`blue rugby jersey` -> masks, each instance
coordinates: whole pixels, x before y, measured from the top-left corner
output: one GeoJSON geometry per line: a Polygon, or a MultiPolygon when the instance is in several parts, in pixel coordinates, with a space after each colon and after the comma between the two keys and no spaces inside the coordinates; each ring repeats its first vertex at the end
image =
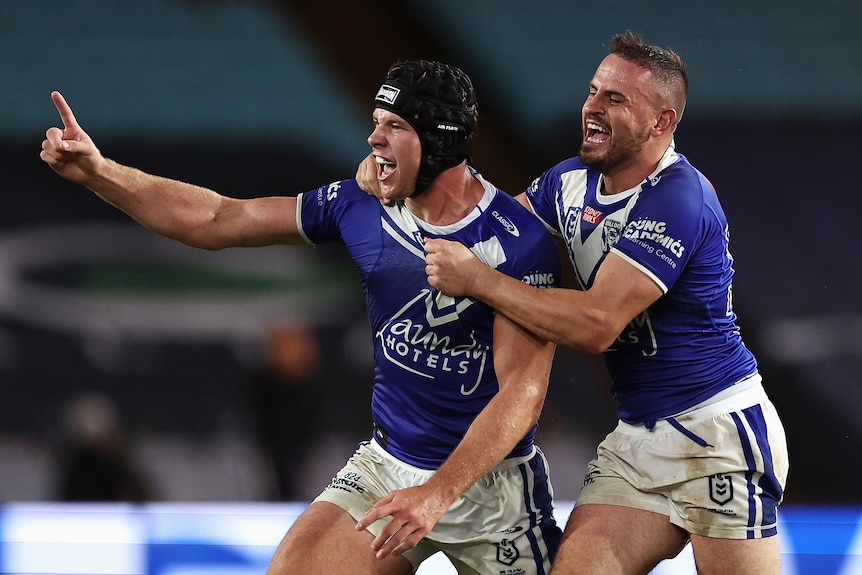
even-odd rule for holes
{"type": "MultiPolygon", "coordinates": [[[[471,298],[450,298],[429,286],[425,270],[423,238],[443,238],[460,241],[487,264],[537,287],[559,286],[560,264],[552,236],[521,204],[477,175],[485,188],[484,196],[474,212],[458,223],[443,227],[430,226],[414,217],[402,203],[387,207],[361,190],[354,180],[341,181],[299,195],[297,219],[301,233],[308,243],[343,242],[359,271],[374,339],[375,372],[371,406],[378,439],[385,449],[402,461],[421,468],[437,469],[457,445],[476,416],[499,390],[494,370],[492,340],[494,310],[471,298]]],[[[531,453],[536,426],[513,449],[510,458],[531,453]]]]}
{"type": "Polygon", "coordinates": [[[563,237],[581,289],[589,289],[606,254],[611,250],[648,275],[665,294],[630,322],[604,356],[612,381],[612,392],[618,404],[619,418],[629,423],[639,423],[673,415],[694,406],[757,371],[756,360],[743,343],[732,307],[732,258],[728,249],[729,237],[728,224],[712,184],[670,146],[655,172],[632,190],[612,195],[599,194],[600,174],[571,157],[538,177],[525,192],[535,213],[552,232],[563,237]]]}

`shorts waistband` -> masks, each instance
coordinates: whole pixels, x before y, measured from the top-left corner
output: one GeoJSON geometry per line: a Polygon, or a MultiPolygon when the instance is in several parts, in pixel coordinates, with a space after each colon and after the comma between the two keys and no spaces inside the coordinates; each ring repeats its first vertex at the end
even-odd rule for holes
{"type": "MultiPolygon", "coordinates": [[[[397,458],[382,447],[376,439],[372,438],[366,444],[367,447],[383,458],[399,466],[407,469],[418,475],[426,475],[429,477],[434,474],[437,470],[420,468],[407,463],[397,458]]],[[[509,458],[505,459],[492,468],[488,473],[492,473],[513,468],[526,462],[533,458],[538,453],[538,448],[534,445],[530,453],[523,456],[509,458]]]]}
{"type": "Polygon", "coordinates": [[[761,376],[755,373],[690,409],[674,415],[674,417],[689,416],[689,415],[700,416],[737,411],[750,407],[767,399],[761,376]]]}
{"type": "Polygon", "coordinates": [[[668,431],[673,427],[669,420],[683,417],[697,419],[721,413],[729,413],[735,411],[739,411],[768,400],[760,375],[756,373],[688,410],[655,421],[651,427],[643,423],[639,424],[630,424],[620,420],[617,429],[625,433],[634,435],[668,431]]]}

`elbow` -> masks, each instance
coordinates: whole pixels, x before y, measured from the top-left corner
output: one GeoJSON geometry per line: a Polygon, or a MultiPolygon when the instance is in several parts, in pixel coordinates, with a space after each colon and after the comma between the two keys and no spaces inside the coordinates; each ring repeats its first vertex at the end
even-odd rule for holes
{"type": "Polygon", "coordinates": [[[212,227],[203,225],[189,230],[180,237],[174,238],[182,243],[191,247],[201,249],[208,251],[218,251],[230,246],[219,234],[212,233],[212,227]]]}
{"type": "Polygon", "coordinates": [[[214,252],[219,251],[229,246],[225,244],[208,240],[206,241],[202,241],[198,243],[194,244],[189,244],[194,247],[208,251],[214,252]]]}
{"type": "Polygon", "coordinates": [[[609,338],[611,339],[603,338],[593,338],[584,342],[581,348],[583,352],[593,355],[598,355],[604,352],[609,348],[610,348],[616,338],[609,338]]]}
{"type": "Polygon", "coordinates": [[[203,237],[197,237],[192,235],[185,238],[176,238],[182,243],[191,247],[208,251],[218,251],[226,247],[215,242],[210,239],[203,237]]]}
{"type": "Polygon", "coordinates": [[[618,339],[622,328],[619,328],[615,325],[605,325],[593,335],[586,350],[589,354],[598,355],[603,353],[613,346],[618,339]]]}
{"type": "Polygon", "coordinates": [[[593,328],[580,334],[576,334],[575,339],[570,343],[571,347],[592,355],[598,355],[604,352],[611,347],[618,338],[620,331],[617,327],[606,322],[598,321],[593,322],[593,328]]]}

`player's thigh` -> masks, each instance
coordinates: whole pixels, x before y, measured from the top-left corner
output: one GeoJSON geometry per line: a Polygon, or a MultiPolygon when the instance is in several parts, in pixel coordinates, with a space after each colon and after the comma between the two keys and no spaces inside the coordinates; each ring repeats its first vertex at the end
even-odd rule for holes
{"type": "Polygon", "coordinates": [[[638,575],[647,573],[662,560],[676,556],[688,542],[688,533],[670,523],[666,515],[643,510],[614,505],[587,504],[575,507],[568,521],[551,574],[577,573],[581,575],[638,575]]]}
{"type": "Polygon", "coordinates": [[[779,540],[777,536],[753,539],[720,539],[691,535],[692,546],[699,575],[723,575],[729,573],[736,575],[780,575],[780,563],[779,540]]]}
{"type": "Polygon", "coordinates": [[[412,565],[402,557],[389,557],[383,560],[377,559],[370,548],[374,536],[366,530],[360,531],[355,530],[356,520],[336,505],[326,502],[315,502],[310,505],[291,527],[277,548],[266,575],[330,575],[334,573],[344,573],[378,575],[405,575],[412,572],[412,565]]]}

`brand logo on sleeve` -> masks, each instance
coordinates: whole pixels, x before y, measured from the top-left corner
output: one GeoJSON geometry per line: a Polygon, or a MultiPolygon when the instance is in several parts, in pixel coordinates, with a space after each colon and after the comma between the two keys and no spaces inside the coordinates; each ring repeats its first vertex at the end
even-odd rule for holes
{"type": "MultiPolygon", "coordinates": [[[[667,252],[676,258],[682,257],[685,249],[681,241],[667,234],[667,222],[643,219],[630,222],[624,232],[623,236],[642,246],[650,252],[657,251],[658,255],[664,255],[663,259],[672,257],[667,252]]],[[[677,263],[670,264],[675,267],[677,263]]]]}
{"type": "Polygon", "coordinates": [[[508,233],[518,238],[520,235],[519,231],[515,224],[508,219],[502,215],[495,209],[491,214],[497,221],[501,223],[508,233]]]}

